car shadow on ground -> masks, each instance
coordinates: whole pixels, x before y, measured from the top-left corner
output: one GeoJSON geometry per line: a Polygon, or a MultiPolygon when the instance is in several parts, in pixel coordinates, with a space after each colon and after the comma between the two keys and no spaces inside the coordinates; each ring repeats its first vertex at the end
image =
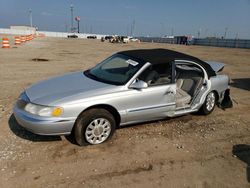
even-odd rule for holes
{"type": "Polygon", "coordinates": [[[233,155],[237,156],[237,158],[241,160],[247,164],[246,170],[246,174],[247,180],[250,184],[250,145],[242,144],[237,144],[239,145],[234,145],[232,151],[233,155]]]}
{"type": "Polygon", "coordinates": [[[229,84],[233,87],[235,87],[241,89],[247,90],[250,91],[250,78],[240,78],[236,79],[232,79],[232,83],[229,84]]]}
{"type": "Polygon", "coordinates": [[[10,130],[17,136],[23,139],[24,139],[35,142],[39,142],[54,141],[58,141],[62,140],[60,136],[47,136],[37,135],[30,132],[25,129],[19,125],[15,118],[13,114],[10,117],[8,122],[10,130]]]}

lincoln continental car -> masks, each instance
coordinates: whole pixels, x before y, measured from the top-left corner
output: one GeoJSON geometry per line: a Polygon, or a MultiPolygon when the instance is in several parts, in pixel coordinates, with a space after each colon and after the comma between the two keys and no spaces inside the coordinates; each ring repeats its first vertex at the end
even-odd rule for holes
{"type": "Polygon", "coordinates": [[[178,116],[195,112],[207,115],[213,111],[216,105],[222,108],[232,107],[232,103],[229,95],[229,77],[221,73],[224,66],[224,64],[216,62],[206,62],[192,56],[171,50],[163,49],[143,49],[141,50],[133,50],[118,52],[90,69],[85,71],[76,72],[52,78],[38,83],[31,86],[21,93],[14,107],[14,115],[18,123],[26,129],[36,134],[43,135],[72,135],[79,145],[99,144],[108,140],[113,134],[116,128],[126,125],[178,116]]]}

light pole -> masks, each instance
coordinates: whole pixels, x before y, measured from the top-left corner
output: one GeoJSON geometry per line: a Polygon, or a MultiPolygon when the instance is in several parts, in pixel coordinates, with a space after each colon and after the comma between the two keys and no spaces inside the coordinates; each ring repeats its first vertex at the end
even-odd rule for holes
{"type": "Polygon", "coordinates": [[[207,37],[209,37],[208,30],[210,29],[206,28],[205,31],[204,38],[207,37]]]}
{"type": "Polygon", "coordinates": [[[135,28],[135,19],[134,19],[131,26],[131,36],[135,35],[134,34],[135,28]]]}
{"type": "Polygon", "coordinates": [[[29,9],[29,15],[30,23],[30,27],[33,27],[32,20],[32,11],[33,10],[29,9]]]}
{"type": "Polygon", "coordinates": [[[198,32],[198,40],[200,38],[201,34],[201,29],[199,29],[198,32]]]}
{"type": "Polygon", "coordinates": [[[72,3],[70,6],[71,14],[71,32],[75,31],[74,30],[73,23],[73,18],[74,20],[73,15],[73,11],[74,7],[72,3]]]}
{"type": "Polygon", "coordinates": [[[174,27],[172,27],[171,30],[171,36],[174,36],[174,27]]]}
{"type": "Polygon", "coordinates": [[[225,28],[224,39],[226,39],[227,31],[228,31],[228,27],[225,28]]]}
{"type": "Polygon", "coordinates": [[[161,28],[161,37],[163,37],[165,33],[164,23],[160,22],[161,28]]]}

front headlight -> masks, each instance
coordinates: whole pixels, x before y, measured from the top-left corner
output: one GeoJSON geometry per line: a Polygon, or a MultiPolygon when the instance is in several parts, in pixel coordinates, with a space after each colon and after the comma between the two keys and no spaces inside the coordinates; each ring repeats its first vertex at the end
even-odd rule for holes
{"type": "Polygon", "coordinates": [[[50,116],[55,117],[57,117],[61,115],[62,115],[63,111],[64,110],[60,107],[53,107],[45,106],[29,103],[24,107],[24,110],[32,114],[39,115],[39,116],[52,117],[50,116]]]}

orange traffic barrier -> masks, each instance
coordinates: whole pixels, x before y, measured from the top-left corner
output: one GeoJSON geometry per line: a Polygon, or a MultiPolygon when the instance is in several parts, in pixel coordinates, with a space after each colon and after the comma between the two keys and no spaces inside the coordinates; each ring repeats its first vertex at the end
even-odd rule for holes
{"type": "Polygon", "coordinates": [[[21,43],[21,38],[19,36],[15,36],[15,45],[20,45],[21,43]]]}
{"type": "Polygon", "coordinates": [[[2,38],[2,48],[10,48],[9,41],[9,39],[7,38],[2,38]]]}
{"type": "Polygon", "coordinates": [[[26,37],[25,36],[21,36],[21,43],[27,42],[26,41],[26,37]]]}
{"type": "Polygon", "coordinates": [[[27,35],[27,40],[29,41],[33,39],[33,35],[31,34],[29,35],[27,35]]]}

